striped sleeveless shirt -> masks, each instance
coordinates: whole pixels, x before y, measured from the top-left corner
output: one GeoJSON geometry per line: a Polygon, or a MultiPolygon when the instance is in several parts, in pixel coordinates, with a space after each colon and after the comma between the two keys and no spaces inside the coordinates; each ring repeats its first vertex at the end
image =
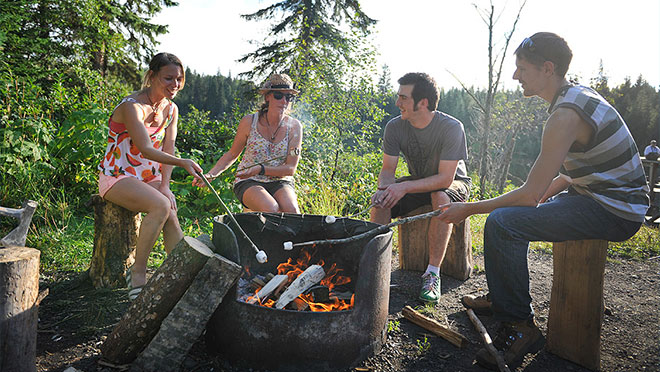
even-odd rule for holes
{"type": "Polygon", "coordinates": [[[570,178],[572,186],[578,193],[591,197],[613,214],[627,220],[643,223],[645,214],[649,206],[648,187],[641,160],[636,145],[628,128],[621,116],[604,98],[591,88],[580,86],[566,86],[559,91],[549,109],[550,113],[561,107],[570,108],[594,128],[595,132],[590,143],[586,147],[574,143],[569,151],[560,170],[560,174],[570,178]]]}

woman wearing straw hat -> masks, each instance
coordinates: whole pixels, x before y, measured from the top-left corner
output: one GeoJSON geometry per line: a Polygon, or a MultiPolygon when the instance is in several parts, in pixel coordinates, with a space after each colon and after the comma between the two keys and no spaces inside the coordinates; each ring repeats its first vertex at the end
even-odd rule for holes
{"type": "MultiPolygon", "coordinates": [[[[234,184],[234,192],[243,205],[253,211],[300,213],[293,184],[293,178],[299,159],[302,137],[302,127],[299,121],[287,115],[291,103],[298,91],[293,88],[293,80],[286,74],[272,74],[259,91],[264,96],[264,102],[258,112],[245,116],[240,122],[231,149],[223,155],[205,176],[210,179],[215,178],[233,164],[244,150],[234,184]]],[[[197,179],[195,185],[204,186],[197,179]]]]}

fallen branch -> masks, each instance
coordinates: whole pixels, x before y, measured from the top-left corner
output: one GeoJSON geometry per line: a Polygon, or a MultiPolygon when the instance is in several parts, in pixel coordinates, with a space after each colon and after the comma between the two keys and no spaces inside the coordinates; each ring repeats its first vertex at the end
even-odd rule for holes
{"type": "Polygon", "coordinates": [[[334,239],[310,241],[306,242],[294,243],[292,247],[298,247],[321,244],[341,244],[353,242],[369,236],[385,232],[392,227],[406,223],[409,223],[418,220],[432,217],[441,214],[442,210],[438,209],[430,212],[414,216],[403,218],[386,225],[382,225],[378,227],[360,234],[351,237],[339,239],[334,239]]]}
{"type": "Polygon", "coordinates": [[[486,329],[476,315],[472,309],[468,309],[467,312],[469,317],[473,324],[480,334],[485,344],[486,349],[495,359],[497,363],[498,367],[501,372],[510,372],[510,370],[502,356],[493,345],[491,338],[486,329]]]}
{"type": "Polygon", "coordinates": [[[455,331],[439,323],[437,320],[427,317],[416,311],[411,306],[405,306],[402,311],[403,316],[407,319],[421,327],[443,338],[459,348],[462,348],[464,344],[468,342],[467,338],[455,331]]]}

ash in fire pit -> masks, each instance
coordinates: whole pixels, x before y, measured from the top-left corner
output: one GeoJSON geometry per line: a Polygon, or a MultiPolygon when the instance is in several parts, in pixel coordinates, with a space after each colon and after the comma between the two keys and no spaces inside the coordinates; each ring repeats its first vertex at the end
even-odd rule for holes
{"type": "Polygon", "coordinates": [[[228,242],[237,237],[230,232],[231,224],[221,215],[214,219],[213,245],[227,250],[223,255],[243,265],[250,272],[239,285],[232,288],[209,322],[206,335],[208,348],[241,365],[272,370],[333,370],[354,366],[381,348],[385,340],[389,297],[391,246],[391,232],[340,245],[330,246],[319,245],[304,251],[299,246],[287,251],[282,248],[285,241],[298,242],[323,239],[337,239],[356,235],[380,226],[369,222],[339,218],[332,224],[326,223],[325,216],[306,215],[249,213],[235,215],[236,219],[258,247],[267,253],[269,260],[266,264],[258,264],[248,246],[237,234],[240,248],[237,253],[228,242]],[[280,309],[278,303],[295,281],[299,274],[310,269],[314,272],[307,275],[320,279],[310,285],[308,281],[298,296],[294,291],[292,300],[280,309]],[[325,307],[330,304],[340,304],[337,308],[325,307]],[[295,273],[296,278],[290,277],[288,273],[295,273]]]}

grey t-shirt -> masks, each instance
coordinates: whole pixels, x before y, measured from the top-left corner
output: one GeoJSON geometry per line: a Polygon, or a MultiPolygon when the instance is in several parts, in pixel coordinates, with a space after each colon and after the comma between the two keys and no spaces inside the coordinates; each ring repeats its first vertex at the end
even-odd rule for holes
{"type": "Polygon", "coordinates": [[[449,115],[435,110],[434,116],[429,125],[422,129],[415,128],[406,120],[402,120],[400,115],[393,119],[386,125],[383,142],[383,150],[386,155],[397,156],[402,153],[406,161],[410,174],[414,180],[429,177],[438,173],[439,160],[459,160],[458,165],[454,179],[470,180],[467,174],[465,162],[467,158],[467,150],[465,133],[463,125],[460,121],[449,115]]]}

